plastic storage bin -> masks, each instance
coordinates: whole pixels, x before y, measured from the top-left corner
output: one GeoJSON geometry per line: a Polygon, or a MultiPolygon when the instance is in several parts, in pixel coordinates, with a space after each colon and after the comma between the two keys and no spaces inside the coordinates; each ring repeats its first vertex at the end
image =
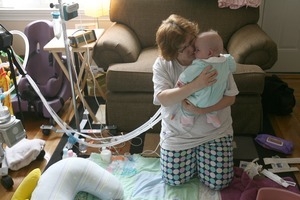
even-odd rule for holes
{"type": "Polygon", "coordinates": [[[266,187],[264,188],[259,189],[256,200],[300,200],[300,194],[283,189],[275,188],[266,187]]]}

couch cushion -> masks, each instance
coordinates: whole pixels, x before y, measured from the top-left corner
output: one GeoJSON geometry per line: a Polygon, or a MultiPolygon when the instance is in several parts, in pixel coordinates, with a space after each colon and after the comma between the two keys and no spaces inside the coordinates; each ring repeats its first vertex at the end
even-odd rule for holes
{"type": "Polygon", "coordinates": [[[224,46],[226,47],[231,35],[242,27],[248,24],[256,24],[259,18],[259,8],[243,7],[239,9],[219,8],[217,0],[163,0],[151,0],[151,4],[148,0],[111,0],[110,13],[110,19],[112,22],[116,22],[127,25],[135,32],[140,41],[143,48],[153,46],[155,45],[155,34],[157,29],[163,20],[167,18],[171,14],[177,14],[199,23],[200,29],[203,30],[213,29],[217,30],[224,40],[224,46]]]}
{"type": "MultiPolygon", "coordinates": [[[[158,52],[156,48],[149,48],[142,51],[137,61],[133,63],[129,63],[115,64],[109,67],[106,80],[107,85],[107,89],[111,92],[149,92],[153,93],[153,88],[152,75],[153,77],[152,67],[158,55],[158,52]]],[[[238,87],[240,94],[260,94],[263,92],[264,84],[264,79],[265,73],[260,67],[255,65],[251,65],[237,64],[237,69],[234,74],[234,78],[238,87]]]]}
{"type": "Polygon", "coordinates": [[[152,67],[158,55],[158,51],[157,48],[147,48],[142,51],[137,61],[133,63],[124,63],[111,65],[108,70],[106,79],[107,89],[112,92],[153,92],[153,88],[152,75],[153,77],[152,67]]]}

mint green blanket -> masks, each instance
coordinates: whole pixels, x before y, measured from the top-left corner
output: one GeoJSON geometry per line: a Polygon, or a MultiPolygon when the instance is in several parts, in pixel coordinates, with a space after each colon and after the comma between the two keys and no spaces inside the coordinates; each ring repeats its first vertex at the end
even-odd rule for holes
{"type": "MultiPolygon", "coordinates": [[[[196,177],[187,183],[180,186],[170,186],[163,183],[161,176],[159,158],[155,158],[143,157],[137,154],[131,155],[129,159],[122,160],[122,159],[115,160],[109,164],[105,164],[101,159],[100,154],[92,153],[88,159],[93,161],[117,177],[122,184],[124,189],[124,200],[174,200],[201,199],[220,200],[220,193],[209,189],[205,186],[199,183],[196,177]]],[[[99,199],[90,194],[83,192],[79,192],[76,196],[75,200],[97,200],[99,199]]]]}

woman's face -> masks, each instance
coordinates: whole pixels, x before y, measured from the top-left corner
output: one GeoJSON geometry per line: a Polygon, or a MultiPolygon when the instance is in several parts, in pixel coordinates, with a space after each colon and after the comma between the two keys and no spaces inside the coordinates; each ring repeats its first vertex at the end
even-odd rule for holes
{"type": "Polygon", "coordinates": [[[195,54],[194,53],[195,49],[194,48],[195,36],[191,35],[189,35],[186,39],[184,43],[182,44],[178,50],[178,54],[177,59],[180,64],[186,66],[190,65],[195,58],[195,54]]]}

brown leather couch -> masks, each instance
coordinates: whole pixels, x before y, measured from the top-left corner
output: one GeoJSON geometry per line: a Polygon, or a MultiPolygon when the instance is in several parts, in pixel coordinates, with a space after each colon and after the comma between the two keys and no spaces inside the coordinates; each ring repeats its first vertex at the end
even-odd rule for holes
{"type": "MultiPolygon", "coordinates": [[[[236,103],[232,107],[233,127],[236,134],[257,134],[262,128],[263,115],[262,111],[261,96],[264,86],[265,70],[271,68],[277,59],[277,46],[272,40],[257,24],[259,17],[259,8],[244,7],[234,10],[227,8],[219,8],[216,0],[111,0],[110,11],[110,20],[115,23],[101,36],[94,47],[93,58],[97,65],[107,70],[106,82],[107,86],[107,98],[106,107],[107,123],[117,125],[120,131],[128,132],[138,127],[148,120],[156,111],[158,107],[153,105],[152,66],[158,54],[155,44],[155,33],[161,22],[173,13],[178,14],[199,23],[201,30],[216,29],[223,38],[226,51],[234,56],[238,65],[234,77],[240,92],[236,99],[236,103]]],[[[156,125],[150,132],[159,132],[160,125],[156,125]]]]}

